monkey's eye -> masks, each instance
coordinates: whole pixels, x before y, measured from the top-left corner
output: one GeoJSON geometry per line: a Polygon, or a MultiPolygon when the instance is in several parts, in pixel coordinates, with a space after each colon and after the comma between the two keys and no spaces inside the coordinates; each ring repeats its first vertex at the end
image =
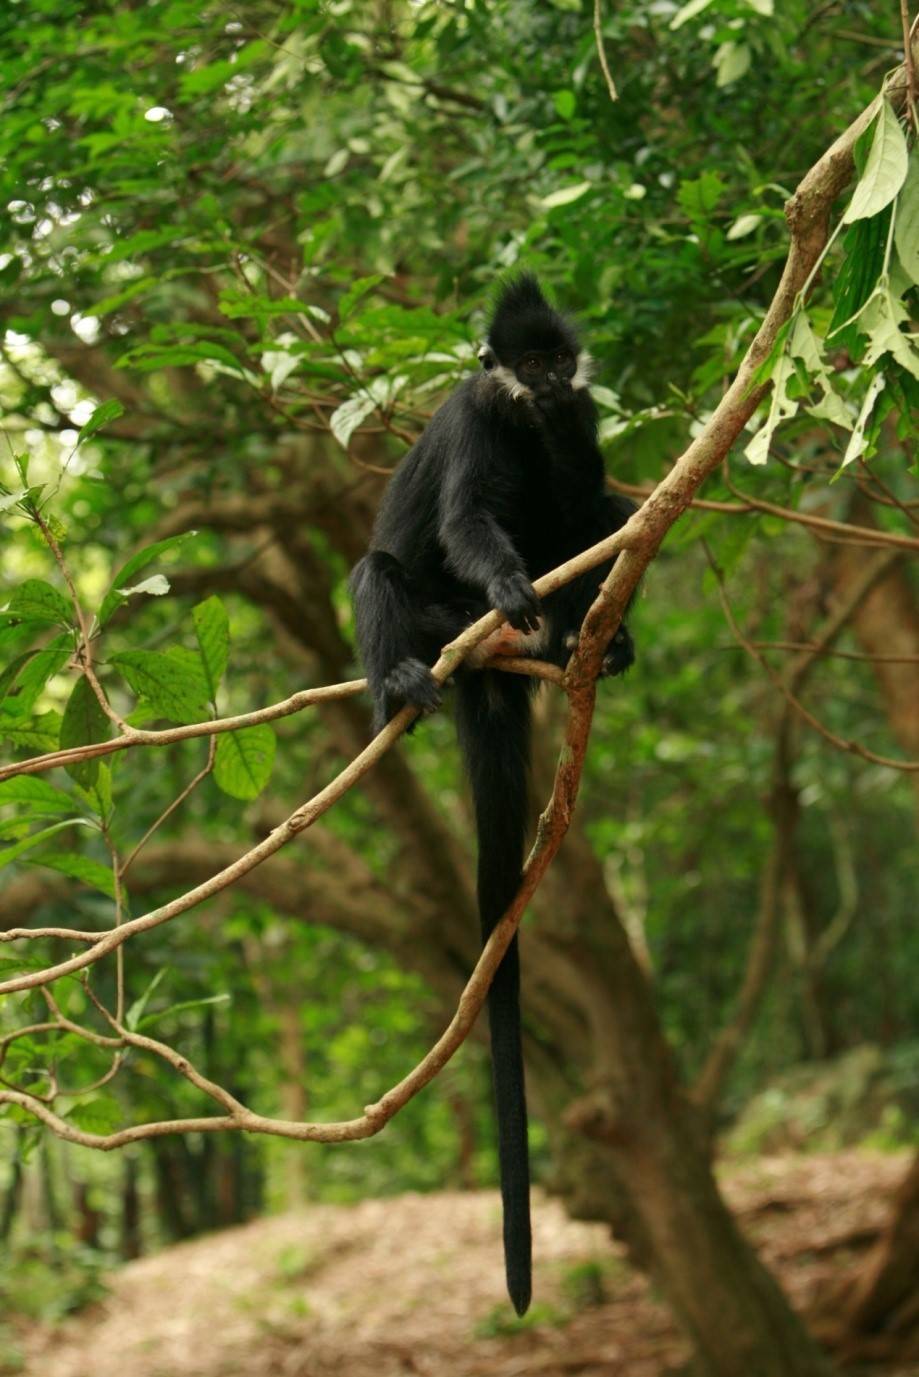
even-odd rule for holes
{"type": "Polygon", "coordinates": [[[542,361],[537,355],[532,355],[524,357],[523,366],[529,370],[539,370],[542,366],[542,361]]]}
{"type": "Polygon", "coordinates": [[[558,351],[555,361],[558,366],[567,366],[571,361],[571,354],[567,351],[558,351]]]}

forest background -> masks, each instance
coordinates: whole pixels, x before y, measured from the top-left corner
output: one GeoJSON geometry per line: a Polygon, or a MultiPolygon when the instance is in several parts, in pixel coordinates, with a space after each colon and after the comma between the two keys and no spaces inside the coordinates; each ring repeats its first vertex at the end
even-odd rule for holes
{"type": "MultiPolygon", "coordinates": [[[[526,1034],[536,1176],[575,1216],[609,1223],[673,1310],[703,1374],[807,1374],[859,1357],[902,1360],[919,1351],[919,1172],[907,1154],[887,1222],[806,1305],[806,1328],[737,1229],[712,1177],[713,1154],[917,1146],[919,946],[915,923],[919,738],[916,448],[919,201],[915,92],[903,6],[790,0],[667,0],[611,6],[490,0],[99,4],[10,0],[0,31],[0,399],[5,437],[0,454],[0,928],[0,1133],[0,1285],[10,1314],[57,1318],[95,1296],[106,1267],[182,1238],[295,1205],[495,1182],[487,1061],[477,1036],[371,1143],[289,1143],[242,1123],[351,1121],[417,1064],[450,1017],[476,955],[469,813],[447,712],[405,737],[300,836],[283,821],[365,749],[370,715],[362,693],[289,697],[357,677],[346,575],[365,547],[386,476],[448,390],[471,369],[495,279],[524,264],[577,316],[597,362],[596,395],[610,483],[642,501],[692,445],[709,455],[642,549],[651,562],[630,619],[639,658],[626,680],[600,685],[575,817],[524,922],[526,1034]],[[95,940],[201,887],[204,904],[176,923],[159,919],[92,955],[95,940]],[[737,369],[745,369],[729,435],[719,420],[737,369]],[[807,269],[785,290],[790,233],[807,269]],[[232,732],[190,725],[255,712],[232,732]],[[268,858],[212,881],[255,847],[268,858]],[[190,1132],[150,1133],[149,1124],[191,1119],[190,1132]],[[201,1128],[216,1101],[227,1131],[201,1128]]],[[[565,727],[564,692],[549,683],[539,697],[535,784],[544,806],[565,727]]]]}

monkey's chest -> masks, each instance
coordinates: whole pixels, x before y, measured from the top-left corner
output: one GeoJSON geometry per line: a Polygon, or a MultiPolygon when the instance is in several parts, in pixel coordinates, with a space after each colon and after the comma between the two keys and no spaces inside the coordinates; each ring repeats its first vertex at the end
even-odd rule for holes
{"type": "Polygon", "coordinates": [[[524,483],[506,507],[503,520],[516,548],[523,558],[531,575],[535,577],[580,551],[584,546],[586,533],[590,526],[590,512],[598,499],[591,486],[576,474],[560,474],[547,462],[533,481],[524,483]]]}

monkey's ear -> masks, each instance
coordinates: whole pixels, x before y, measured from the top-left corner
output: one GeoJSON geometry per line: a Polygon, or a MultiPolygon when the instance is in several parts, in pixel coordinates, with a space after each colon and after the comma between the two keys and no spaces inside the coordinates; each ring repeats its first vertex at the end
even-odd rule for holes
{"type": "Polygon", "coordinates": [[[491,347],[486,343],[479,348],[477,355],[485,371],[492,371],[497,365],[498,361],[491,347]]]}

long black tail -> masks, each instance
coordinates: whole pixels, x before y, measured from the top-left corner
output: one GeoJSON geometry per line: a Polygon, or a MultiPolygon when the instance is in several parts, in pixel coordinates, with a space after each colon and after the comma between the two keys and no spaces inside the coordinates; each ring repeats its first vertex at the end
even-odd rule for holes
{"type": "MultiPolygon", "coordinates": [[[[497,670],[463,674],[457,684],[457,719],[460,741],[472,786],[478,834],[478,896],[484,942],[514,897],[520,883],[527,818],[530,705],[530,680],[497,670]]],[[[531,1299],[531,1239],[527,1121],[520,1023],[520,980],[518,943],[516,935],[495,975],[488,999],[504,1222],[504,1244],[508,1293],[518,1314],[526,1312],[531,1299]]]]}

